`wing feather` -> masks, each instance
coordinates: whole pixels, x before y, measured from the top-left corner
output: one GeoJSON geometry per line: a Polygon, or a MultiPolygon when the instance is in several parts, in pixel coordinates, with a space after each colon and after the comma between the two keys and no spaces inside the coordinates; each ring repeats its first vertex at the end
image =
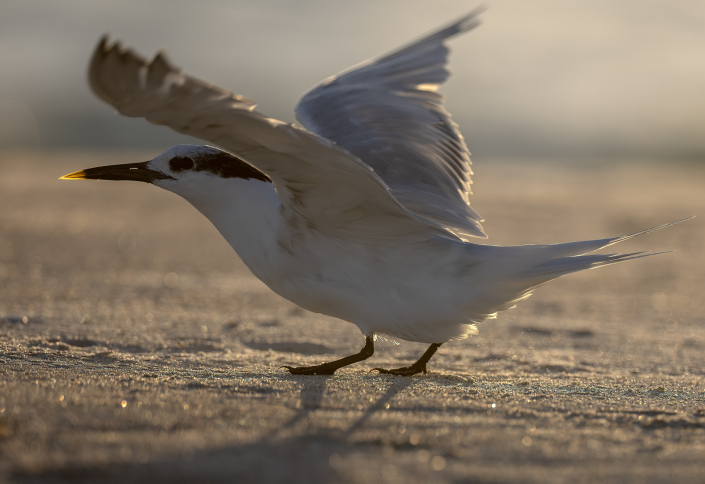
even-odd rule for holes
{"type": "Polygon", "coordinates": [[[247,161],[270,176],[284,207],[293,209],[293,216],[305,218],[332,234],[380,239],[403,236],[427,238],[441,233],[452,237],[440,224],[413,213],[398,202],[383,181],[365,164],[349,152],[326,139],[302,128],[267,117],[255,111],[254,101],[186,75],[170,64],[161,52],[150,63],[117,43],[110,45],[105,37],[97,46],[89,68],[89,82],[96,95],[126,116],[142,117],[155,124],[168,126],[176,131],[203,139],[221,146],[247,161]]]}
{"type": "Polygon", "coordinates": [[[472,169],[468,149],[457,127],[443,106],[444,98],[435,91],[450,76],[446,69],[448,50],[444,43],[447,39],[477,26],[479,11],[475,11],[446,27],[425,36],[407,46],[379,58],[370,60],[325,80],[302,97],[296,108],[297,119],[308,129],[332,141],[354,154],[371,167],[387,184],[400,203],[417,214],[433,220],[462,237],[486,237],[480,223],[482,219],[469,205],[472,169]]]}

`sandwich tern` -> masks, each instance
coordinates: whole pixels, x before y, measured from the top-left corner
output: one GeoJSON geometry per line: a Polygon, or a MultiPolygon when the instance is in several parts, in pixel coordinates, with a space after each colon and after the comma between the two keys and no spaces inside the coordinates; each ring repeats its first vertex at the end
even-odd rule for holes
{"type": "Polygon", "coordinates": [[[340,368],[373,356],[376,333],[431,345],[421,358],[410,366],[376,371],[397,375],[425,373],[428,362],[442,343],[477,333],[476,325],[527,298],[535,288],[566,274],[652,255],[648,252],[595,255],[591,252],[669,225],[662,225],[625,236],[551,245],[496,246],[472,243],[473,238],[486,238],[480,215],[470,207],[472,170],[467,146],[436,89],[448,78],[446,40],[479,25],[476,11],[395,51],[363,63],[321,82],[302,97],[294,112],[304,127],[275,120],[255,111],[255,101],[189,76],[169,63],[162,52],[150,62],[104,37],[98,44],[89,67],[89,82],[95,94],[123,115],[137,117],[219,145],[228,151],[209,146],[177,145],[146,162],[89,168],[66,175],[62,179],[134,180],[153,184],[183,197],[211,221],[255,276],[279,295],[308,310],[354,323],[366,338],[364,348],[355,355],[319,365],[287,368],[293,374],[330,375],[340,368]]]}

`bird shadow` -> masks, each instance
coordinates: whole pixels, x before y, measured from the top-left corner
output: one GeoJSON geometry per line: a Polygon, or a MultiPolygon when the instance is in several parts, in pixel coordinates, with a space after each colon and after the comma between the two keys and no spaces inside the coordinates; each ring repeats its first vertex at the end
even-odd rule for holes
{"type": "MultiPolygon", "coordinates": [[[[300,424],[311,419],[312,414],[324,407],[324,399],[330,383],[336,376],[310,376],[306,377],[290,376],[285,378],[294,380],[300,387],[299,393],[298,412],[277,429],[273,430],[262,437],[261,441],[269,440],[286,433],[300,424]]],[[[391,383],[384,392],[363,411],[362,415],[350,424],[343,434],[338,436],[336,440],[348,441],[357,431],[364,429],[366,425],[377,413],[387,409],[396,396],[406,390],[418,384],[417,379],[405,377],[393,377],[371,376],[371,378],[383,380],[387,383],[391,383]]]]}
{"type": "Polygon", "coordinates": [[[282,425],[279,429],[275,429],[264,435],[261,440],[268,440],[284,433],[296,427],[302,422],[309,420],[310,415],[322,407],[324,397],[328,387],[328,382],[331,376],[286,376],[281,379],[290,379],[296,383],[299,387],[299,399],[297,403],[298,412],[282,425]]]}
{"type": "Polygon", "coordinates": [[[251,442],[201,450],[184,450],[158,456],[145,463],[119,462],[96,464],[47,467],[40,470],[18,469],[11,471],[10,476],[15,483],[67,482],[90,483],[154,482],[157,477],[163,482],[185,483],[206,482],[337,482],[343,476],[327,462],[332,452],[344,456],[352,446],[367,449],[371,443],[354,442],[353,434],[363,429],[402,392],[418,384],[415,378],[368,376],[375,383],[385,383],[386,389],[342,432],[315,425],[313,413],[326,408],[325,399],[336,376],[307,376],[281,375],[280,379],[294,382],[299,388],[299,398],[295,414],[276,429],[251,442]]]}
{"type": "Polygon", "coordinates": [[[387,389],[371,406],[367,408],[359,418],[351,424],[344,434],[345,440],[349,440],[354,433],[364,428],[365,426],[375,414],[387,408],[387,405],[400,393],[407,389],[417,385],[416,379],[405,377],[378,377],[379,379],[392,380],[392,384],[387,389]]]}

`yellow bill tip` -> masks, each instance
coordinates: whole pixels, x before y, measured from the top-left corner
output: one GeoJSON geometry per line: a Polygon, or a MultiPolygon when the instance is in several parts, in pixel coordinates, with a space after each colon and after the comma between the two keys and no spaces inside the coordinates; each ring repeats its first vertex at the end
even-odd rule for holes
{"type": "Polygon", "coordinates": [[[86,173],[84,170],[80,170],[60,177],[59,179],[61,180],[68,179],[86,179],[86,173]]]}

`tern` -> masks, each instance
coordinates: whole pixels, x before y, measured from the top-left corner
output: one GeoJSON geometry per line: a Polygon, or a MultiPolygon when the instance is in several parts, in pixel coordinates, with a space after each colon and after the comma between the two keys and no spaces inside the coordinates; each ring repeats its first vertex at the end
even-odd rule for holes
{"type": "Polygon", "coordinates": [[[652,252],[591,254],[597,250],[672,224],[662,225],[625,236],[550,245],[495,246],[472,243],[473,238],[486,238],[480,215],[470,207],[472,171],[468,148],[437,90],[448,77],[446,40],[479,25],[476,11],[397,50],[365,62],[321,82],[303,96],[294,112],[304,127],[272,119],[254,110],[256,102],[187,75],[172,65],[160,51],[150,62],[103,36],[90,62],[89,79],[93,92],[124,116],[139,117],[221,146],[177,145],[146,162],[89,168],[66,175],[62,179],[131,180],[149,183],[183,197],[211,221],[255,276],[276,293],[307,310],[355,323],[365,337],[365,347],[357,354],[315,366],[283,367],[293,374],[332,375],[337,369],[372,357],[377,334],[431,345],[418,361],[404,368],[374,370],[392,375],[413,375],[426,372],[427,363],[443,342],[476,334],[476,323],[497,317],[498,312],[515,306],[539,286],[567,274],[648,256],[652,252]]]}

